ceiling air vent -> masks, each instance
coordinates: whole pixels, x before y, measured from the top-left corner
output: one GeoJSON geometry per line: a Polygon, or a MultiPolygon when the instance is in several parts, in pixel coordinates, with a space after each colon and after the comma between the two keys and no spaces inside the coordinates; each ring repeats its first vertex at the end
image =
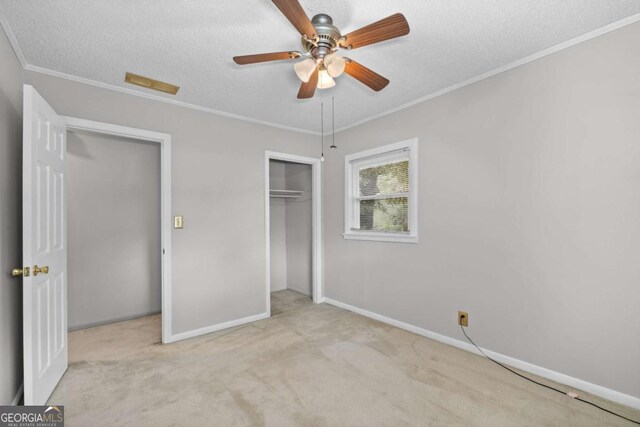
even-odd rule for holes
{"type": "Polygon", "coordinates": [[[125,82],[147,88],[158,91],[164,92],[172,95],[176,95],[180,88],[180,87],[164,82],[156,80],[146,77],[138,75],[133,73],[127,72],[125,78],[125,82]]]}

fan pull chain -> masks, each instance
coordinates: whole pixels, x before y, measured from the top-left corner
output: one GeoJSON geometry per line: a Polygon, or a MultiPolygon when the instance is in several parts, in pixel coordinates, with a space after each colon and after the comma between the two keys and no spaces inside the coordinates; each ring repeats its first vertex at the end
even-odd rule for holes
{"type": "Polygon", "coordinates": [[[321,157],[320,161],[324,162],[324,119],[323,115],[324,113],[323,104],[321,101],[321,157]]]}
{"type": "Polygon", "coordinates": [[[330,148],[335,149],[338,147],[335,145],[335,112],[334,97],[332,97],[332,144],[330,147],[330,148]]]}

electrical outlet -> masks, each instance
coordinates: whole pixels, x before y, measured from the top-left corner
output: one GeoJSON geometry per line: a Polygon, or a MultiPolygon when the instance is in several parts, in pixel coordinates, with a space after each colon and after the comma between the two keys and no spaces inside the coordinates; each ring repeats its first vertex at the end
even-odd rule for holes
{"type": "Polygon", "coordinates": [[[468,327],[468,313],[463,311],[458,311],[458,324],[465,327],[468,327]]]}

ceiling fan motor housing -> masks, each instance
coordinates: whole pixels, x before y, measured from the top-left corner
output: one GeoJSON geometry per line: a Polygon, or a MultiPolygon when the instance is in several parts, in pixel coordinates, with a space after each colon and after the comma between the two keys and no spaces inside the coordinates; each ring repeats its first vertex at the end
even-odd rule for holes
{"type": "Polygon", "coordinates": [[[302,45],[306,52],[310,52],[316,59],[320,59],[329,54],[337,47],[340,39],[342,37],[339,29],[333,25],[333,20],[328,14],[317,14],[312,19],[312,23],[317,33],[317,45],[314,45],[314,39],[302,38],[302,45]]]}

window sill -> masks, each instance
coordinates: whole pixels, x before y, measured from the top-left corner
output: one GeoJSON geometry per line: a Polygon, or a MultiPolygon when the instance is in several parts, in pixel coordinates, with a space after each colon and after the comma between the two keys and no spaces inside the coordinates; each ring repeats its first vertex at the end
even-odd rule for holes
{"type": "Polygon", "coordinates": [[[382,241],[381,242],[411,243],[415,244],[418,243],[418,236],[412,235],[408,235],[388,233],[362,232],[353,232],[349,233],[342,233],[344,240],[382,241]]]}

